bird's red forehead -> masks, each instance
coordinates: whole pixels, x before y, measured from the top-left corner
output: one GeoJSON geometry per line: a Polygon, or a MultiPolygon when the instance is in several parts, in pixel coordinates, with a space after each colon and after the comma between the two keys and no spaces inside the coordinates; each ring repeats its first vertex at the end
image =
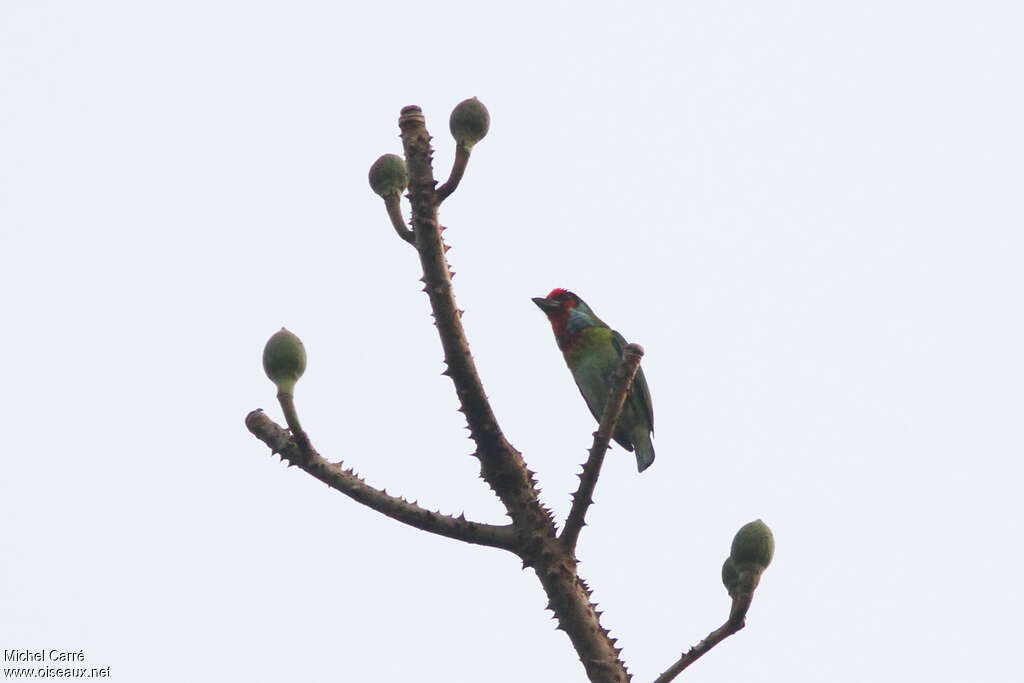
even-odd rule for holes
{"type": "Polygon", "coordinates": [[[548,294],[547,299],[564,299],[569,297],[570,295],[568,291],[562,288],[555,288],[548,294]]]}

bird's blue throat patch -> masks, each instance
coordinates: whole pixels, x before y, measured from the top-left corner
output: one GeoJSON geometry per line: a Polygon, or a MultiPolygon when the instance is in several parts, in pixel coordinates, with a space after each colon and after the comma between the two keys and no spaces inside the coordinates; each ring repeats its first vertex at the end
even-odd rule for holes
{"type": "Polygon", "coordinates": [[[576,308],[569,309],[566,325],[566,331],[570,334],[575,335],[580,333],[581,331],[594,324],[592,317],[586,313],[576,308]]]}

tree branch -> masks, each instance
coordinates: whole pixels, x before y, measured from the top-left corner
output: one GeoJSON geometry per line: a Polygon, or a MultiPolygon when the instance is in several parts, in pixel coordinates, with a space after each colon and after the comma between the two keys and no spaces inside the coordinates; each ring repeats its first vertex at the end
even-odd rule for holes
{"type": "Polygon", "coordinates": [[[657,678],[653,683],[667,683],[671,681],[690,665],[724,639],[742,629],[745,624],[741,621],[737,623],[728,621],[710,634],[687,652],[682,655],[679,660],[657,678]]]}
{"type": "Polygon", "coordinates": [[[613,384],[606,402],[588,459],[584,465],[578,490],[573,495],[573,504],[560,537],[562,545],[572,555],[575,549],[581,529],[585,524],[586,511],[593,501],[592,497],[604,458],[623,410],[634,378],[638,370],[644,351],[638,344],[630,344],[625,347],[623,358],[619,367],[613,375],[613,384]]]}
{"type": "Polygon", "coordinates": [[[466,170],[470,156],[470,152],[457,144],[454,162],[448,180],[437,189],[438,201],[442,202],[456,190],[466,170]]]}
{"type": "Polygon", "coordinates": [[[248,430],[285,460],[356,501],[398,521],[422,530],[469,543],[517,551],[517,534],[511,525],[500,526],[469,521],[462,515],[455,517],[428,510],[416,504],[388,494],[369,485],[351,470],[325,460],[310,445],[308,450],[300,446],[296,438],[276,424],[260,409],[247,414],[245,422],[248,430]]]}
{"type": "Polygon", "coordinates": [[[384,200],[387,212],[392,225],[398,236],[405,241],[414,246],[415,246],[415,240],[414,233],[407,227],[401,211],[401,203],[400,196],[396,195],[388,195],[384,200]]]}
{"type": "Polygon", "coordinates": [[[502,500],[511,518],[525,530],[549,529],[554,533],[554,523],[549,512],[541,508],[532,472],[527,469],[520,453],[506,440],[491,409],[475,366],[461,322],[461,314],[456,305],[451,283],[451,272],[445,256],[446,251],[437,214],[439,201],[431,163],[433,152],[422,112],[416,105],[402,108],[399,123],[409,177],[409,198],[412,205],[412,223],[423,272],[424,289],[429,299],[444,352],[445,372],[452,380],[472,438],[476,443],[483,477],[502,500]]]}
{"type": "Polygon", "coordinates": [[[553,611],[558,623],[558,628],[565,631],[585,668],[589,680],[593,683],[628,683],[630,676],[621,657],[621,649],[616,646],[617,641],[600,623],[601,613],[591,599],[591,590],[585,581],[578,576],[576,559],[568,553],[557,538],[543,538],[534,568],[549,600],[547,608],[553,611]]]}
{"type": "Polygon", "coordinates": [[[670,667],[656,679],[653,683],[667,683],[671,681],[690,665],[726,638],[744,628],[746,615],[752,601],[754,590],[758,583],[762,569],[757,571],[744,571],[740,573],[738,583],[732,594],[732,603],[729,617],[726,623],[712,632],[695,646],[685,653],[670,667]]]}
{"type": "Polygon", "coordinates": [[[284,414],[291,436],[299,450],[300,454],[306,459],[310,459],[315,452],[307,434],[301,426],[297,413],[294,401],[294,396],[292,393],[279,391],[277,397],[284,414]]]}
{"type": "Polygon", "coordinates": [[[485,394],[467,343],[451,285],[451,273],[445,257],[447,247],[443,242],[437,214],[440,201],[431,165],[432,151],[422,112],[419,107],[409,106],[402,109],[399,122],[409,177],[409,198],[412,205],[412,224],[423,271],[423,279],[444,351],[446,370],[454,385],[481,463],[481,474],[504,504],[519,535],[519,552],[525,567],[532,567],[540,580],[561,628],[566,631],[587,671],[588,676],[593,683],[625,683],[629,678],[614,641],[601,625],[598,612],[589,599],[590,591],[577,575],[575,559],[558,543],[552,513],[540,503],[533,474],[527,467],[521,455],[505,438],[498,425],[485,394]]]}

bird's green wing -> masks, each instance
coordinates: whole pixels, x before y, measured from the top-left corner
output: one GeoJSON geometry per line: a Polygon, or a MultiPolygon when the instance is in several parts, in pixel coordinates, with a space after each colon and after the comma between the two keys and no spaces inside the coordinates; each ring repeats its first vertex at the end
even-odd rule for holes
{"type": "Polygon", "coordinates": [[[645,408],[651,432],[653,433],[654,429],[653,412],[652,403],[648,386],[642,369],[639,368],[634,382],[634,386],[637,390],[642,400],[642,403],[645,408]]]}
{"type": "MultiPolygon", "coordinates": [[[[637,392],[645,411],[648,422],[652,433],[654,429],[653,412],[652,403],[648,386],[642,368],[639,368],[633,382],[633,390],[637,392]]],[[[612,330],[612,342],[616,349],[621,360],[624,353],[624,347],[628,344],[623,336],[615,330],[612,330]]]]}

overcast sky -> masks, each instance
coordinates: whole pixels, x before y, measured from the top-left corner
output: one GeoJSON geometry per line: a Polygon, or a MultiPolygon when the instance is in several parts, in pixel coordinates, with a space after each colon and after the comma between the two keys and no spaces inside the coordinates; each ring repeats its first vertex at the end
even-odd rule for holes
{"type": "Polygon", "coordinates": [[[4,305],[3,472],[1,476],[0,649],[84,650],[86,666],[110,666],[112,681],[585,681],[566,634],[555,630],[538,580],[511,555],[417,532],[365,508],[275,458],[243,428],[244,414],[259,407],[282,419],[259,359],[265,339],[284,324],[304,339],[310,362],[295,395],[303,423],[323,456],[352,465],[371,483],[443,511],[503,524],[503,509],[479,478],[420,283],[416,254],[395,236],[365,174],[379,154],[401,151],[396,122],[402,105],[420,104],[436,144],[435,175],[446,177],[454,153],[447,118],[457,101],[477,95],[491,111],[491,130],[441,214],[470,345],[502,427],[539,476],[543,498],[562,522],[595,426],[531,297],[570,287],[629,340],[641,343],[656,416],[656,464],[638,476],[632,456],[612,447],[579,548],[581,567],[637,681],[649,681],[726,619],[730,603],[718,575],[736,529],[760,517],[775,531],[777,549],[743,629],[692,667],[681,681],[1007,681],[1019,670],[1022,546],[1022,260],[1021,11],[1014,3],[888,2],[477,3],[193,2],[0,2],[0,281],[4,305]]]}

